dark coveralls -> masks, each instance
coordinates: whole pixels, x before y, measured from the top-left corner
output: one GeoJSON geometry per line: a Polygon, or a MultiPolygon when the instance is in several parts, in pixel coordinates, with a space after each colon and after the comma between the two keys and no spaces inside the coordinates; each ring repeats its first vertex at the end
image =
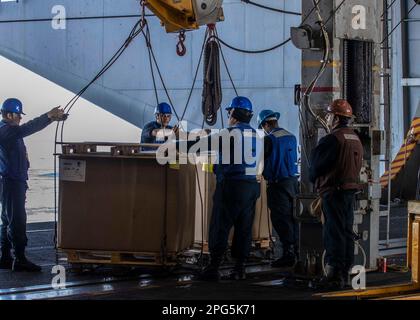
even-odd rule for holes
{"type": "MultiPolygon", "coordinates": [[[[148,123],[144,126],[144,127],[142,131],[141,138],[141,143],[150,143],[154,144],[159,143],[164,143],[166,139],[160,139],[162,140],[157,139],[157,137],[152,135],[152,131],[156,129],[160,129],[163,127],[157,121],[153,121],[148,123]]],[[[142,147],[142,151],[147,151],[156,150],[156,148],[148,147],[142,147]]],[[[172,129],[172,126],[168,126],[165,128],[169,129],[172,129]]]]}
{"type": "Polygon", "coordinates": [[[260,195],[260,185],[256,179],[256,167],[257,163],[247,164],[244,155],[244,145],[252,146],[252,155],[256,157],[256,131],[248,124],[244,123],[240,123],[226,130],[240,130],[241,134],[243,138],[242,143],[235,140],[230,146],[230,164],[222,164],[223,153],[219,149],[219,164],[214,166],[214,172],[217,178],[217,183],[215,192],[213,196],[213,208],[209,231],[209,248],[212,262],[216,264],[220,262],[228,244],[228,239],[231,228],[234,227],[234,233],[231,250],[232,256],[236,259],[238,264],[243,263],[249,256],[252,240],[252,229],[255,213],[255,208],[256,202],[260,195]],[[234,164],[234,149],[238,150],[238,146],[242,153],[242,163],[234,164]],[[245,137],[243,130],[252,131],[253,137],[245,137]],[[253,139],[248,143],[244,143],[245,139],[253,139]],[[247,173],[247,169],[252,171],[247,173]]]}
{"type": "Polygon", "coordinates": [[[268,184],[267,189],[268,206],[271,212],[271,218],[273,226],[278,235],[283,247],[283,254],[290,251],[293,246],[295,251],[298,240],[298,225],[293,216],[293,200],[298,192],[298,181],[297,177],[298,173],[297,160],[297,144],[295,136],[289,132],[281,128],[277,128],[264,138],[264,168],[263,175],[268,184]]]}
{"type": "Polygon", "coordinates": [[[325,221],[323,231],[323,235],[324,247],[326,251],[326,263],[333,267],[336,272],[341,272],[345,274],[349,271],[354,262],[354,234],[353,229],[355,192],[361,187],[358,183],[360,171],[362,166],[363,148],[361,143],[356,133],[350,128],[343,126],[337,128],[330,134],[321,139],[318,145],[314,150],[311,156],[310,179],[315,185],[322,198],[322,205],[325,221]]]}
{"type": "Polygon", "coordinates": [[[10,124],[4,120],[0,121],[0,173],[2,177],[3,189],[2,198],[2,209],[1,218],[2,222],[1,235],[1,248],[3,253],[8,254],[13,247],[16,257],[23,257],[27,243],[26,230],[26,220],[27,218],[25,208],[29,163],[26,149],[23,138],[35,133],[43,129],[51,123],[50,118],[45,114],[20,126],[10,124]]]}

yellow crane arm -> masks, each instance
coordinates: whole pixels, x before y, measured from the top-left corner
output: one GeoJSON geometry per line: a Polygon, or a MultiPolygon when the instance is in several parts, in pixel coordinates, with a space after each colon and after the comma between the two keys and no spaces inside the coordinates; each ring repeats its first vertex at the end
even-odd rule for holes
{"type": "Polygon", "coordinates": [[[160,19],[166,30],[166,32],[175,32],[183,30],[192,30],[197,29],[202,25],[219,22],[224,20],[222,5],[223,0],[147,0],[145,4],[149,10],[150,10],[160,19]]]}

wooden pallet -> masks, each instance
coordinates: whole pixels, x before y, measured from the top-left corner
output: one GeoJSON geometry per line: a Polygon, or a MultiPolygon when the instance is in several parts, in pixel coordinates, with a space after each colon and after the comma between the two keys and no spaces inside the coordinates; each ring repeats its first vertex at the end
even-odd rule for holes
{"type": "Polygon", "coordinates": [[[177,265],[177,255],[173,253],[169,254],[168,253],[164,260],[159,253],[149,253],[127,252],[106,251],[90,250],[75,250],[64,249],[60,250],[66,254],[69,263],[80,264],[100,264],[123,265],[147,265],[160,266],[177,265]]]}
{"type": "Polygon", "coordinates": [[[93,142],[67,142],[62,144],[62,152],[64,155],[79,154],[101,154],[105,153],[114,156],[126,156],[135,155],[141,153],[141,147],[158,148],[162,144],[148,144],[144,143],[140,144],[122,143],[93,142]],[[109,151],[101,152],[98,151],[99,147],[104,147],[109,149],[109,151]]]}
{"type": "Polygon", "coordinates": [[[97,152],[97,145],[91,144],[67,144],[69,145],[64,145],[62,146],[62,150],[63,154],[83,154],[97,152]]]}
{"type": "Polygon", "coordinates": [[[193,246],[193,249],[200,250],[201,250],[201,247],[203,247],[203,253],[209,253],[209,251],[208,242],[206,241],[202,242],[200,241],[196,241],[193,246]]]}
{"type": "MultiPolygon", "coordinates": [[[[253,240],[252,243],[252,247],[257,250],[263,249],[269,249],[270,247],[270,239],[259,239],[257,240],[253,240]]],[[[203,243],[200,241],[196,241],[193,246],[194,249],[200,249],[201,251],[201,246],[203,245],[203,251],[204,253],[208,253],[209,251],[208,242],[206,241],[203,243]]]]}
{"type": "Polygon", "coordinates": [[[133,145],[129,146],[120,145],[116,146],[111,147],[111,155],[115,156],[119,155],[120,156],[124,155],[126,156],[136,154],[140,152],[140,146],[133,145]]]}
{"type": "Polygon", "coordinates": [[[253,240],[253,247],[254,245],[256,249],[266,249],[270,248],[270,239],[260,239],[256,240],[253,240]]]}

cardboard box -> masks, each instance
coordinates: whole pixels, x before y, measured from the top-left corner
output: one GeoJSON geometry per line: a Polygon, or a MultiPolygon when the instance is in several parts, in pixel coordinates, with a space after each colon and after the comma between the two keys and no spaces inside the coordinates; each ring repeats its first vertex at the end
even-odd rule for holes
{"type": "MultiPolygon", "coordinates": [[[[167,233],[166,247],[167,253],[176,253],[192,247],[193,243],[201,242],[202,236],[207,241],[212,208],[212,199],[216,184],[215,174],[201,170],[203,165],[160,166],[153,155],[145,156],[116,156],[95,154],[60,156],[59,209],[59,247],[63,249],[109,251],[148,253],[160,253],[163,247],[163,237],[165,228],[167,233]],[[204,223],[201,222],[204,214],[204,223]]],[[[253,240],[269,239],[269,221],[266,200],[266,183],[261,183],[261,195],[256,205],[256,213],[253,228],[253,240]]]]}
{"type": "Polygon", "coordinates": [[[192,246],[194,239],[194,225],[196,207],[195,200],[195,169],[193,165],[182,165],[177,169],[159,165],[153,156],[116,156],[87,154],[89,155],[60,155],[59,228],[59,247],[63,249],[92,250],[149,253],[159,253],[163,247],[165,230],[167,235],[166,248],[167,253],[176,253],[192,246]]]}

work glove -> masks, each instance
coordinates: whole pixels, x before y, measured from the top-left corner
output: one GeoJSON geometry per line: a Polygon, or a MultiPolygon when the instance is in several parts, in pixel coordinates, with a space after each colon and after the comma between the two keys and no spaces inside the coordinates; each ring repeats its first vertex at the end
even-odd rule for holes
{"type": "Polygon", "coordinates": [[[69,114],[65,114],[63,109],[60,109],[60,107],[55,107],[47,113],[48,116],[51,121],[63,121],[67,119],[68,115],[69,114]]]}
{"type": "Polygon", "coordinates": [[[178,124],[174,126],[172,130],[175,135],[176,139],[179,139],[179,135],[180,131],[179,125],[178,124]]]}

